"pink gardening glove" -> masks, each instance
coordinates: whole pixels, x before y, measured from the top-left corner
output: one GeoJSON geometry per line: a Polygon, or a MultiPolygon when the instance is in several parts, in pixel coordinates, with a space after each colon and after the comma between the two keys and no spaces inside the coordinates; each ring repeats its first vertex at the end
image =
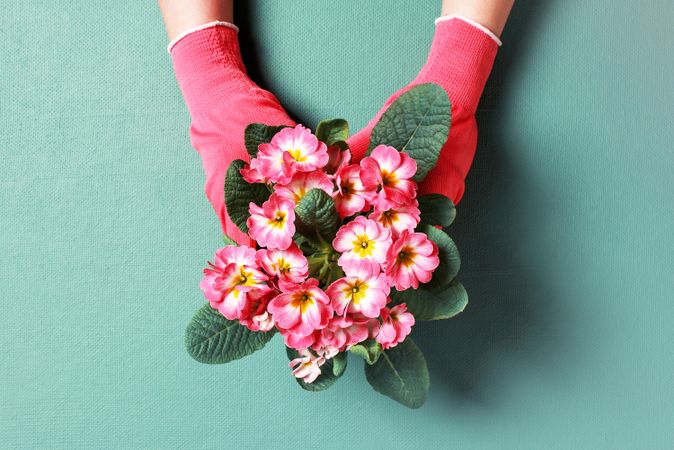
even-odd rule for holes
{"type": "MultiPolygon", "coordinates": [[[[190,133],[192,144],[201,156],[206,177],[205,192],[221,221],[223,232],[240,243],[252,242],[227,216],[224,201],[224,178],[230,162],[235,159],[249,160],[244,144],[244,130],[249,123],[263,123],[271,125],[295,125],[273,94],[257,86],[247,75],[241,58],[236,27],[222,21],[187,34],[172,45],[170,49],[178,81],[192,118],[190,133]]],[[[413,83],[393,95],[366,128],[351,137],[349,141],[355,161],[360,160],[366,152],[372,127],[395,99],[416,84],[431,82],[439,84],[446,89],[452,103],[452,124],[449,138],[442,150],[437,166],[420,186],[420,193],[440,193],[446,195],[456,204],[464,193],[464,181],[473,159],[477,140],[477,130],[474,114],[498,49],[497,39],[487,31],[460,19],[443,18],[438,21],[432,47],[426,64],[413,83]]]]}
{"type": "Polygon", "coordinates": [[[201,156],[206,177],[205,191],[221,222],[224,233],[241,244],[251,244],[250,238],[238,229],[226,213],[224,197],[224,182],[227,169],[233,160],[241,159],[249,163],[249,157],[244,144],[244,130],[250,123],[262,123],[272,125],[295,125],[274,95],[256,85],[247,75],[241,57],[236,27],[221,21],[212,26],[187,34],[170,48],[176,75],[192,119],[190,134],[192,144],[201,156]]]}
{"type": "Polygon", "coordinates": [[[358,160],[363,157],[369,145],[371,130],[388,107],[401,95],[415,85],[432,82],[441,85],[447,92],[452,104],[452,117],[449,137],[441,152],[437,165],[419,186],[419,194],[438,193],[447,196],[456,204],[460,201],[465,189],[464,182],[473,160],[477,142],[477,127],[474,115],[485,85],[491,71],[500,41],[491,33],[459,18],[442,18],[437,21],[435,36],[426,64],[412,83],[391,96],[373,120],[362,130],[348,140],[354,159],[358,160]]]}

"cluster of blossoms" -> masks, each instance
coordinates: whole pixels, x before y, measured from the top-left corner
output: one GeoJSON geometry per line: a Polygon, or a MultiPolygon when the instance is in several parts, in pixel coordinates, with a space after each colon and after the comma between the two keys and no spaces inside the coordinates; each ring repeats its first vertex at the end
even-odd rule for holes
{"type": "Polygon", "coordinates": [[[299,357],[290,362],[295,376],[310,384],[320,375],[322,366],[327,360],[361,342],[372,338],[384,349],[394,347],[405,339],[415,321],[405,304],[391,305],[391,288],[402,291],[429,281],[435,268],[439,265],[438,248],[424,233],[414,232],[420,220],[416,184],[412,179],[417,170],[416,162],[406,154],[384,145],[378,146],[358,164],[352,164],[349,150],[336,145],[328,147],[306,128],[299,125],[278,132],[269,143],[261,144],[257,156],[240,172],[248,183],[266,183],[272,189],[269,199],[260,206],[250,202],[247,224],[249,236],[258,243],[259,249],[242,246],[227,246],[217,251],[214,260],[204,272],[201,288],[212,306],[228,319],[236,320],[253,331],[268,331],[275,327],[283,337],[287,346],[298,351],[299,357]],[[332,198],[342,223],[327,251],[332,258],[307,258],[296,242],[295,207],[312,188],[322,190],[332,198]],[[339,275],[333,278],[319,276],[326,271],[313,269],[317,265],[333,264],[339,275]]]}

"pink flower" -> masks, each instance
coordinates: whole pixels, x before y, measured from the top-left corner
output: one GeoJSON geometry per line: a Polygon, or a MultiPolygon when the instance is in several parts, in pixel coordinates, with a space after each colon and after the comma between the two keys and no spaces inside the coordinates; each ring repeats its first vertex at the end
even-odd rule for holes
{"type": "Polygon", "coordinates": [[[417,165],[415,160],[405,153],[400,152],[391,146],[379,145],[372,152],[370,156],[363,159],[360,163],[362,170],[362,179],[363,185],[369,188],[379,188],[376,201],[378,207],[383,210],[388,209],[393,206],[402,205],[416,197],[417,184],[411,180],[417,170],[417,165]]]}
{"type": "Polygon", "coordinates": [[[354,220],[343,226],[339,229],[333,242],[333,246],[336,251],[342,253],[338,261],[338,265],[342,267],[348,276],[352,270],[358,270],[360,262],[365,262],[373,266],[375,271],[380,269],[381,265],[386,262],[386,254],[392,242],[390,231],[377,222],[358,215],[354,220]]]}
{"type": "Polygon", "coordinates": [[[289,331],[282,328],[276,323],[276,326],[280,333],[283,337],[286,346],[297,350],[305,349],[309,347],[313,347],[320,338],[321,330],[318,330],[306,336],[302,336],[293,334],[289,331]]]}
{"type": "Polygon", "coordinates": [[[334,282],[327,288],[326,292],[331,299],[332,305],[336,313],[340,315],[360,313],[364,316],[370,318],[376,318],[380,316],[380,311],[386,304],[390,289],[385,275],[378,270],[374,270],[370,264],[359,263],[354,266],[349,275],[334,282]]]}
{"type": "Polygon", "coordinates": [[[315,355],[307,349],[304,349],[298,352],[300,356],[290,361],[289,366],[293,370],[292,372],[295,377],[301,379],[306,383],[313,383],[321,374],[320,366],[326,362],[324,357],[315,355]]]}
{"type": "Polygon", "coordinates": [[[242,310],[246,307],[249,294],[256,289],[266,293],[270,289],[264,282],[269,278],[256,268],[255,255],[255,250],[248,247],[227,246],[218,250],[215,255],[215,263],[209,263],[209,268],[204,269],[204,276],[200,284],[201,289],[213,308],[218,309],[227,319],[232,320],[239,318],[242,310]]]}
{"type": "Polygon", "coordinates": [[[294,219],[295,221],[294,203],[275,194],[272,194],[269,199],[260,207],[251,202],[249,206],[250,216],[247,221],[250,237],[256,241],[260,246],[275,249],[286,249],[291,245],[293,236],[295,232],[294,219]]]}
{"type": "Polygon", "coordinates": [[[309,172],[324,167],[328,162],[329,158],[326,144],[319,141],[311,132],[308,128],[298,124],[295,128],[286,128],[277,133],[272,140],[271,144],[280,147],[284,152],[284,159],[285,163],[290,165],[293,170],[305,172],[309,172]]]}
{"type": "Polygon", "coordinates": [[[365,340],[369,337],[371,328],[374,322],[379,323],[374,319],[367,319],[356,321],[349,317],[338,316],[334,316],[331,320],[327,327],[321,330],[320,346],[319,350],[326,351],[334,356],[335,353],[347,350],[351,347],[365,340]]]}
{"type": "Polygon", "coordinates": [[[388,349],[394,347],[405,339],[411,332],[411,328],[415,322],[414,316],[407,311],[405,303],[389,308],[384,308],[381,312],[382,320],[376,340],[384,349],[388,349]]]}
{"type": "Polygon", "coordinates": [[[391,231],[393,238],[399,237],[402,232],[406,230],[412,233],[420,221],[420,212],[417,200],[413,199],[407,204],[397,206],[384,210],[375,207],[374,212],[368,217],[378,222],[391,231]]]}
{"type": "Polygon", "coordinates": [[[428,239],[424,233],[411,233],[405,230],[389,249],[387,256],[386,269],[386,274],[389,284],[400,291],[413,287],[417,289],[420,283],[425,283],[431,280],[433,271],[439,266],[438,247],[434,242],[428,239]]]}
{"type": "Polygon", "coordinates": [[[319,170],[311,172],[299,172],[294,175],[288,184],[277,184],[274,189],[276,194],[280,197],[291,201],[297,204],[303,198],[306,193],[315,188],[320,189],[331,195],[333,191],[333,184],[326,174],[319,170]]]}
{"type": "Polygon", "coordinates": [[[326,360],[334,358],[339,352],[339,349],[334,347],[328,346],[322,346],[319,348],[312,348],[316,353],[319,357],[323,357],[326,360]]]}
{"type": "Polygon", "coordinates": [[[268,181],[259,171],[256,167],[259,163],[259,160],[255,159],[248,165],[244,166],[240,171],[241,174],[246,182],[253,184],[254,183],[265,183],[268,181]]]}
{"type": "Polygon", "coordinates": [[[258,154],[250,163],[250,172],[241,172],[246,181],[261,178],[269,182],[278,183],[286,183],[290,181],[295,172],[292,166],[286,163],[284,156],[285,152],[282,148],[272,143],[260,144],[258,154]]]}
{"type": "Polygon", "coordinates": [[[275,325],[272,315],[267,311],[267,307],[270,300],[277,295],[277,291],[268,290],[266,291],[259,289],[248,292],[247,303],[241,311],[239,320],[241,324],[253,331],[265,332],[271,330],[275,325]]]}
{"type": "Polygon", "coordinates": [[[283,293],[272,299],[268,306],[268,310],[272,313],[279,329],[286,330],[291,334],[298,336],[309,336],[315,331],[326,327],[333,312],[328,296],[319,288],[317,279],[312,278],[301,284],[282,284],[283,293]]]}
{"type": "Polygon", "coordinates": [[[338,170],[347,165],[348,165],[351,160],[351,154],[348,148],[343,150],[337,145],[329,146],[327,150],[329,158],[324,170],[328,175],[332,175],[336,174],[338,170]]]}
{"type": "Polygon", "coordinates": [[[292,243],[286,250],[272,250],[264,249],[258,250],[256,257],[259,265],[267,274],[288,283],[301,283],[308,277],[308,263],[306,258],[296,244],[292,243]]]}
{"type": "Polygon", "coordinates": [[[284,128],[273,137],[270,143],[260,144],[257,157],[251,163],[251,168],[257,170],[263,177],[272,182],[285,184],[289,182],[294,174],[298,171],[305,172],[310,172],[326,165],[329,159],[326,145],[318,140],[309,129],[297,124],[296,128],[284,128]]]}
{"type": "Polygon", "coordinates": [[[344,218],[355,214],[365,209],[367,202],[371,201],[376,195],[376,187],[365,188],[361,181],[361,169],[359,165],[351,165],[345,166],[338,170],[336,174],[335,179],[337,186],[337,191],[333,197],[335,201],[337,210],[341,218],[344,218]]]}

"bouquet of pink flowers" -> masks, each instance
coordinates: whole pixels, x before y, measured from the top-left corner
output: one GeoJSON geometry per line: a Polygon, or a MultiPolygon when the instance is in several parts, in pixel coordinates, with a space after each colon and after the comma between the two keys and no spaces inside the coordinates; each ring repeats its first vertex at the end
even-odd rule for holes
{"type": "Polygon", "coordinates": [[[370,151],[359,163],[353,163],[347,143],[348,122],[338,119],[320,122],[315,134],[300,124],[293,128],[252,124],[246,129],[245,142],[251,158],[249,165],[238,159],[229,166],[225,183],[225,203],[232,221],[255,242],[256,246],[238,245],[229,237],[205,270],[200,286],[209,303],[198,311],[186,329],[186,344],[189,352],[198,362],[225,363],[258,351],[278,332],[285,342],[292,372],[303,389],[317,392],[331,386],[346,370],[348,352],[364,357],[366,379],[379,392],[415,409],[426,400],[430,380],[424,356],[408,335],[416,321],[446,319],[460,313],[467,305],[467,294],[456,278],[460,263],[457,247],[442,228],[451,224],[456,212],[449,198],[435,194],[417,196],[417,185],[435,165],[440,151],[449,133],[451,106],[444,89],[428,83],[406,92],[388,109],[372,132],[370,151]]]}

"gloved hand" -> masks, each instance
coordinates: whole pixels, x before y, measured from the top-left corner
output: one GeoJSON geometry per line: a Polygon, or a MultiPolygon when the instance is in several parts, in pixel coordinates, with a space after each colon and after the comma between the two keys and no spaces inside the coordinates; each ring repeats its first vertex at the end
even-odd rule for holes
{"type": "MultiPolygon", "coordinates": [[[[213,22],[185,34],[170,46],[176,75],[192,119],[190,133],[192,144],[201,156],[206,177],[205,192],[221,221],[223,232],[243,245],[252,242],[227,216],[224,200],[224,178],[229,165],[233,159],[249,160],[244,144],[244,131],[247,125],[254,122],[275,125],[295,125],[274,95],[258,86],[248,77],[241,58],[236,26],[225,22],[213,22]]],[[[452,103],[452,123],[449,138],[442,150],[436,167],[420,185],[420,193],[438,193],[446,195],[456,204],[464,193],[464,181],[473,159],[477,140],[477,128],[474,116],[479,100],[492,67],[499,43],[498,39],[482,27],[466,19],[445,17],[437,21],[435,36],[426,64],[412,83],[394,94],[369,124],[348,140],[355,161],[360,161],[368,147],[371,130],[383,113],[397,97],[417,84],[433,82],[445,87],[452,103]]]]}

